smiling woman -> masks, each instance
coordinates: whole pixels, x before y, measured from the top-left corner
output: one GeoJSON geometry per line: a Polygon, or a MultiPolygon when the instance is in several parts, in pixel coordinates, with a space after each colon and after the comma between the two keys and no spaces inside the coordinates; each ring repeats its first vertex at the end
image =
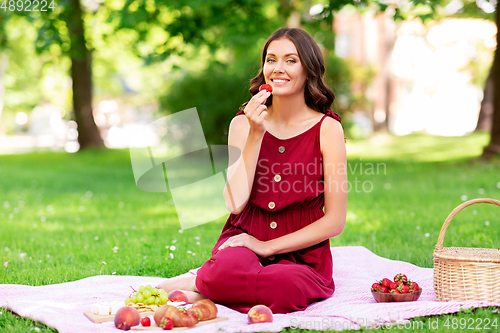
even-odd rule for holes
{"type": "MultiPolygon", "coordinates": [[[[335,98],[335,94],[325,83],[323,78],[325,71],[324,63],[322,54],[319,48],[312,38],[303,30],[297,29],[282,28],[276,31],[267,41],[264,47],[262,55],[262,65],[257,76],[251,80],[251,86],[249,90],[252,95],[256,95],[259,91],[260,84],[270,83],[274,89],[278,88],[280,91],[273,91],[273,95],[270,95],[265,104],[268,107],[272,105],[273,99],[279,96],[290,95],[292,90],[290,86],[286,87],[291,80],[298,80],[292,84],[297,88],[304,89],[303,95],[307,106],[319,112],[326,114],[335,98]]],[[[240,106],[240,110],[244,110],[248,102],[240,106]]]]}
{"type": "Polygon", "coordinates": [[[181,277],[167,280],[159,286],[165,290],[185,289],[194,300],[196,294],[245,313],[256,304],[265,304],[276,314],[305,309],[310,303],[330,297],[335,289],[329,239],[342,233],[346,218],[347,190],[329,184],[344,184],[347,180],[346,173],[335,172],[338,168],[325,168],[326,165],[347,165],[343,132],[339,116],[329,111],[335,95],[323,82],[325,68],[321,51],[310,35],[299,29],[282,28],[271,34],[264,47],[260,72],[251,81],[250,91],[252,97],[230,123],[228,145],[237,147],[241,153],[236,159],[231,155],[229,161],[237,161],[228,167],[224,197],[228,209],[231,213],[212,252],[212,256],[197,272],[197,276],[181,277]],[[258,91],[262,84],[272,85],[272,94],[266,90],[258,91]]]}

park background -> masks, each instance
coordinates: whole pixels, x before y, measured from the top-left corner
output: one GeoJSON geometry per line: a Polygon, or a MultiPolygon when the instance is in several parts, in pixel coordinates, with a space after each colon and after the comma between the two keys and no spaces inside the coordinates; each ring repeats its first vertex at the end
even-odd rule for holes
{"type": "MultiPolygon", "coordinates": [[[[181,231],[170,193],[142,193],[135,184],[127,146],[146,147],[159,139],[153,136],[142,142],[129,142],[130,132],[145,131],[147,124],[163,116],[196,106],[208,144],[226,144],[228,124],[240,105],[249,99],[249,81],[259,69],[261,48],[271,32],[283,26],[303,28],[311,34],[324,51],[327,79],[337,95],[332,109],[342,115],[347,144],[350,180],[373,185],[370,191],[351,189],[345,233],[331,240],[332,246],[361,245],[384,257],[411,262],[422,267],[432,267],[432,252],[444,218],[460,203],[478,197],[500,198],[500,154],[499,70],[495,56],[498,20],[495,1],[266,1],[254,0],[232,1],[123,1],[64,0],[46,3],[45,11],[26,11],[25,1],[5,1],[0,8],[0,183],[2,197],[0,201],[0,282],[39,285],[67,282],[98,274],[173,276],[199,266],[207,259],[226,218],[181,231]],[[368,171],[370,166],[383,164],[385,168],[368,171]]],[[[462,211],[448,230],[444,246],[500,247],[498,208],[484,205],[462,211]]],[[[2,309],[0,328],[5,331],[51,330],[43,325],[20,319],[2,309]]],[[[459,318],[494,317],[494,309],[458,313],[459,318]]]]}

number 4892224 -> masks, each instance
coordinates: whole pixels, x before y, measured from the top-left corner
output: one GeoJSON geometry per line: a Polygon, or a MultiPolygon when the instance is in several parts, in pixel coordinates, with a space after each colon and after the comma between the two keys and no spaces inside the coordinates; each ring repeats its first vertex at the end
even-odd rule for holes
{"type": "Polygon", "coordinates": [[[40,1],[36,0],[30,1],[32,0],[4,0],[0,8],[1,10],[6,11],[23,11],[27,12],[34,11],[32,12],[41,11],[41,12],[50,10],[54,11],[55,9],[54,0],[51,0],[50,5],[47,0],[42,0],[40,1]]]}

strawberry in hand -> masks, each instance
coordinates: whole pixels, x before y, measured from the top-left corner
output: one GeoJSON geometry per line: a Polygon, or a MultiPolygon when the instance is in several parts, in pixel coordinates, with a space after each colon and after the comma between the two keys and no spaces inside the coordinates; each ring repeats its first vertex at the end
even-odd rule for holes
{"type": "Polygon", "coordinates": [[[259,87],[259,91],[266,90],[271,93],[272,93],[273,89],[271,85],[267,84],[263,84],[259,87]]]}

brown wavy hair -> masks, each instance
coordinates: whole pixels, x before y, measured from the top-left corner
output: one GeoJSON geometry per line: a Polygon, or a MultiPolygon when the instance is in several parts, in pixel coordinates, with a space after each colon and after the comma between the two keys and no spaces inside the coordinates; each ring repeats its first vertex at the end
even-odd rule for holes
{"type": "MultiPolygon", "coordinates": [[[[256,77],[252,78],[250,82],[251,85],[249,91],[252,96],[258,93],[260,85],[266,83],[264,77],[263,70],[268,48],[271,42],[278,39],[286,38],[293,42],[297,50],[302,65],[306,72],[307,78],[304,93],[305,101],[307,106],[319,112],[326,114],[335,99],[335,95],[332,89],[327,86],[324,81],[325,68],[323,56],[319,47],[312,37],[308,33],[301,29],[284,27],[275,31],[267,40],[263,49],[261,63],[261,67],[256,77]]],[[[267,108],[272,104],[272,94],[266,101],[267,108]]],[[[246,102],[238,109],[243,110],[248,103],[246,102]]]]}

